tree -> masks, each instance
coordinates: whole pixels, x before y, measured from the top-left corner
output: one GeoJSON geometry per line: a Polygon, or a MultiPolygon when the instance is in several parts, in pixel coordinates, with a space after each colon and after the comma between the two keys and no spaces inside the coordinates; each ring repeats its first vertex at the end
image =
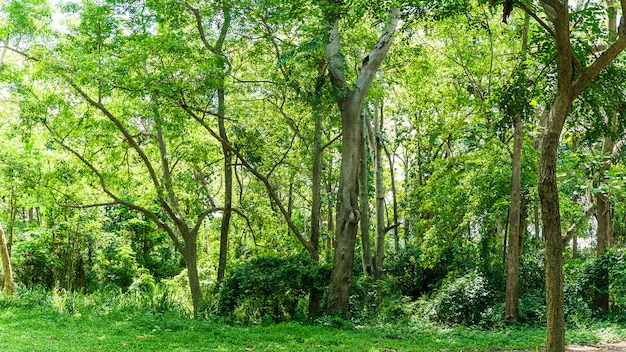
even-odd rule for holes
{"type": "Polygon", "coordinates": [[[339,24],[341,17],[341,9],[338,2],[330,2],[325,10],[327,26],[325,51],[331,82],[335,92],[335,98],[342,117],[342,147],[338,205],[336,220],[336,242],[331,279],[326,307],[328,312],[349,315],[349,293],[351,285],[355,243],[360,216],[359,205],[359,179],[360,169],[362,128],[361,113],[366,94],[374,79],[379,67],[391,46],[399,20],[400,8],[394,8],[390,11],[388,21],[380,38],[366,57],[362,60],[358,76],[352,89],[346,78],[344,57],[341,51],[339,24]]]}
{"type": "MultiPolygon", "coordinates": [[[[522,147],[524,135],[522,118],[525,111],[528,107],[521,105],[521,111],[513,112],[513,139],[514,143],[512,157],[511,198],[511,206],[509,212],[509,237],[507,261],[505,304],[505,320],[517,321],[519,317],[518,307],[519,293],[519,262],[522,252],[522,237],[524,232],[523,219],[525,215],[522,211],[522,190],[521,185],[522,147]]],[[[521,57],[522,62],[525,62],[528,42],[529,21],[530,17],[526,15],[522,40],[521,57]]],[[[523,63],[519,74],[524,77],[523,72],[525,68],[523,63]]],[[[522,79],[519,83],[523,85],[527,83],[522,79]]],[[[518,88],[525,92],[525,87],[518,87],[518,88]]],[[[527,99],[521,99],[524,105],[527,99]]]]}
{"type": "MultiPolygon", "coordinates": [[[[550,108],[541,139],[538,184],[538,192],[540,197],[543,232],[545,239],[547,326],[547,352],[564,352],[565,331],[563,298],[563,239],[561,233],[561,225],[558,188],[556,174],[557,154],[561,133],[569,112],[576,98],[626,47],[626,25],[623,18],[619,26],[617,39],[596,59],[585,68],[572,48],[572,42],[570,16],[570,8],[567,0],[540,0],[551,26],[532,13],[529,14],[536,19],[552,37],[556,48],[557,76],[556,97],[550,108]]],[[[620,0],[622,13],[626,13],[626,0],[620,0]]]]}

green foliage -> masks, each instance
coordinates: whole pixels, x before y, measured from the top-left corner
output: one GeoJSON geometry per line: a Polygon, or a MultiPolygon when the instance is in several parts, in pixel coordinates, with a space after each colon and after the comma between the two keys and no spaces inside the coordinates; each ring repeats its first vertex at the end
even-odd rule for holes
{"type": "Polygon", "coordinates": [[[432,312],[436,321],[448,324],[468,326],[478,324],[481,320],[483,315],[492,302],[491,291],[485,278],[476,272],[472,272],[462,277],[445,281],[437,292],[432,296],[432,312]]]}
{"type": "Polygon", "coordinates": [[[356,323],[361,324],[378,324],[399,323],[403,321],[407,321],[409,316],[406,305],[409,300],[408,297],[403,297],[402,292],[397,289],[396,284],[393,280],[386,279],[374,281],[369,277],[361,276],[354,280],[351,290],[350,302],[351,320],[356,323]]]}
{"type": "Polygon", "coordinates": [[[23,234],[26,240],[18,242],[13,249],[12,262],[15,277],[17,282],[29,288],[38,287],[38,286],[49,290],[53,288],[55,284],[55,277],[54,273],[57,263],[53,255],[52,247],[48,233],[41,231],[34,231],[23,234]]]}
{"type": "Polygon", "coordinates": [[[401,248],[397,251],[387,257],[385,261],[385,271],[396,288],[404,296],[408,296],[415,299],[425,294],[429,293],[435,288],[439,286],[441,282],[448,274],[452,270],[451,265],[454,258],[451,251],[444,252],[433,265],[427,265],[422,260],[422,251],[420,247],[410,244],[401,248]]]}
{"type": "Polygon", "coordinates": [[[329,279],[330,272],[328,268],[316,265],[307,256],[297,255],[288,257],[266,256],[255,257],[249,260],[242,262],[230,270],[221,285],[217,299],[217,313],[223,316],[234,315],[238,318],[248,322],[273,322],[296,319],[297,314],[305,314],[305,299],[312,287],[323,289],[329,279]]]}
{"type": "Polygon", "coordinates": [[[102,234],[99,246],[99,254],[95,259],[94,270],[99,282],[112,284],[126,291],[133,282],[138,272],[138,267],[135,258],[135,254],[127,240],[114,234],[102,234]]]}
{"type": "Polygon", "coordinates": [[[601,314],[594,305],[595,292],[609,293],[610,299],[610,308],[611,312],[608,317],[623,321],[626,317],[623,313],[626,306],[626,292],[623,287],[626,282],[625,265],[625,255],[623,249],[609,251],[599,258],[593,257],[585,261],[573,260],[567,263],[565,269],[565,295],[566,299],[565,310],[568,321],[572,323],[589,322],[593,317],[601,314]]]}

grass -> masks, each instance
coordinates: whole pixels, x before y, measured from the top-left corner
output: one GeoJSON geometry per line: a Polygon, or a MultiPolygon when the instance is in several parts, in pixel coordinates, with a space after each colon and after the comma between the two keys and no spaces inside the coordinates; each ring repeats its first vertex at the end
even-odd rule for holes
{"type": "MultiPolygon", "coordinates": [[[[68,300],[57,300],[42,296],[43,302],[36,302],[37,295],[31,295],[31,301],[18,300],[0,300],[0,351],[160,351],[169,352],[192,351],[426,351],[487,351],[495,349],[522,349],[534,351],[545,343],[545,331],[541,327],[518,327],[499,330],[488,330],[465,328],[444,328],[427,325],[415,326],[394,325],[371,327],[355,327],[348,324],[340,329],[329,326],[288,323],[265,326],[245,326],[229,325],[209,320],[190,320],[177,313],[159,313],[139,308],[110,309],[92,304],[84,306],[77,305],[68,310],[68,300]]],[[[585,343],[626,340],[626,327],[608,323],[568,331],[568,342],[585,343]]]]}

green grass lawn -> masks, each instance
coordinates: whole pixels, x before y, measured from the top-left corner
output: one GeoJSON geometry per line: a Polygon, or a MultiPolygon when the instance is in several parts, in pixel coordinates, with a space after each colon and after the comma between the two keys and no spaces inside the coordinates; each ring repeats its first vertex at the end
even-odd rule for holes
{"type": "MultiPolygon", "coordinates": [[[[323,326],[313,326],[293,323],[265,326],[232,326],[204,320],[189,320],[173,315],[164,317],[148,313],[124,314],[118,313],[101,316],[70,315],[45,308],[33,310],[17,307],[5,307],[0,309],[0,351],[162,351],[167,352],[188,351],[466,351],[500,349],[526,349],[533,350],[544,344],[545,333],[541,328],[520,328],[501,330],[476,330],[465,328],[446,329],[433,327],[398,327],[352,328],[340,329],[323,326]]],[[[616,340],[626,338],[626,328],[608,325],[593,329],[570,331],[568,337],[576,342],[597,342],[606,338],[616,340]]]]}

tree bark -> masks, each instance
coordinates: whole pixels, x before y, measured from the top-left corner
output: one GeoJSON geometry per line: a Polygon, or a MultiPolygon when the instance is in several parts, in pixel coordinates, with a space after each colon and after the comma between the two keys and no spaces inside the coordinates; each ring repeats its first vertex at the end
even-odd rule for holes
{"type": "Polygon", "coordinates": [[[186,265],[193,308],[194,317],[197,317],[202,308],[202,295],[197,264],[197,251],[196,246],[197,234],[188,234],[185,238],[186,245],[183,249],[182,254],[186,265]]]}
{"type": "MultiPolygon", "coordinates": [[[[323,126],[323,118],[320,109],[320,97],[325,79],[324,75],[325,71],[325,66],[320,66],[318,70],[318,76],[316,82],[315,94],[312,100],[313,115],[315,122],[313,141],[313,147],[312,184],[311,234],[310,239],[313,251],[309,254],[314,263],[319,263],[321,214],[321,191],[323,158],[322,134],[323,126]]],[[[309,298],[308,313],[310,317],[315,317],[321,314],[321,307],[320,303],[323,292],[314,285],[310,288],[309,298]]]]}
{"type": "Polygon", "coordinates": [[[9,253],[5,239],[4,231],[0,223],[0,253],[2,258],[3,274],[3,282],[5,293],[10,296],[13,296],[15,293],[15,286],[9,253]]]}

